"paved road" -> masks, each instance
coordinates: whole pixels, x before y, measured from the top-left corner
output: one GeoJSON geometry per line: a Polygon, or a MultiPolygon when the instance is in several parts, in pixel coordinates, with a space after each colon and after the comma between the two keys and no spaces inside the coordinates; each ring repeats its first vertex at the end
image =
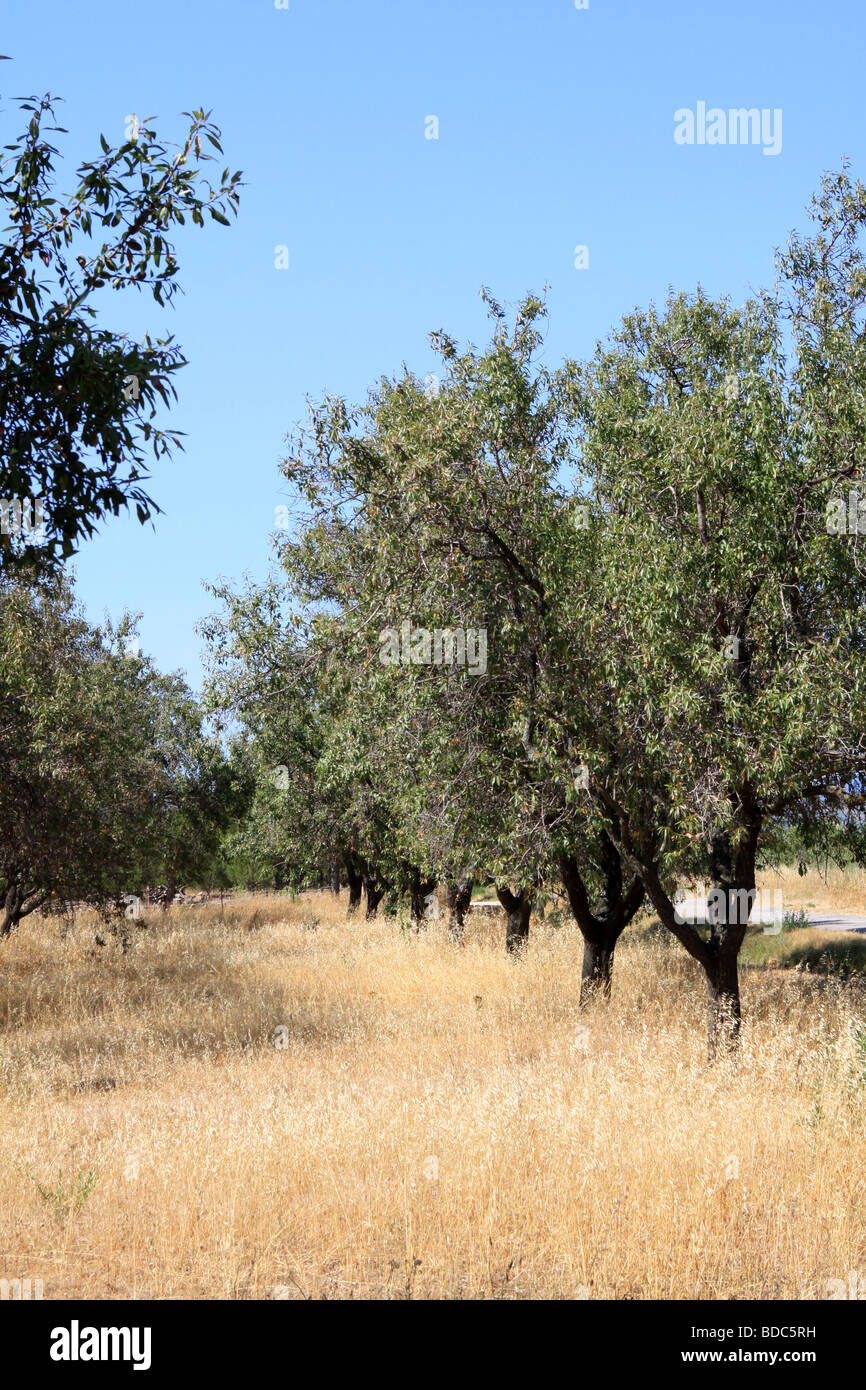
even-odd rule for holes
{"type": "MultiPolygon", "coordinates": [[[[808,925],[816,929],[837,932],[849,932],[866,934],[866,915],[835,913],[821,913],[809,911],[808,916],[808,925]]],[[[782,909],[755,902],[749,917],[751,923],[766,926],[768,934],[778,934],[784,913],[782,909]]],[[[678,905],[678,912],[684,922],[705,922],[707,918],[707,898],[684,898],[678,905]]],[[[503,911],[498,900],[475,900],[471,905],[473,911],[489,914],[499,913],[503,911]]]]}
{"type": "MultiPolygon", "coordinates": [[[[837,913],[823,913],[807,911],[808,925],[816,929],[837,932],[850,932],[866,934],[866,916],[857,914],[837,913]]],[[[689,922],[706,922],[707,902],[706,898],[687,898],[678,903],[678,912],[683,920],[689,922]]],[[[783,913],[779,908],[761,906],[756,902],[748,919],[753,923],[759,923],[770,929],[769,935],[773,927],[779,930],[783,913]]]]}

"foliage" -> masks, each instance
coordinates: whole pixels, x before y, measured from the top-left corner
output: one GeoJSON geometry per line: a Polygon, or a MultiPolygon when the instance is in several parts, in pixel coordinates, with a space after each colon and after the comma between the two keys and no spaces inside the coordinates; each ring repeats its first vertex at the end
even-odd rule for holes
{"type": "Polygon", "coordinates": [[[157,425],[158,410],[175,397],[174,376],[185,360],[172,337],[145,338],[140,343],[97,322],[107,290],[149,289],[158,305],[170,304],[179,287],[172,233],[188,219],[200,227],[207,217],[225,226],[237,206],[240,175],[225,169],[214,186],[204,176],[203,165],[221,154],[220,132],[203,110],[184,113],[190,123],[180,146],[162,142],[149,120],[134,124],[124,142],[115,148],[101,135],[99,156],[80,165],[75,190],[65,197],[57,190],[59,151],[49,137],[67,133],[57,124],[51,96],[25,99],[20,110],[30,116],[24,134],[5,146],[0,175],[0,216],[4,221],[0,267],[0,499],[42,504],[43,537],[12,529],[0,536],[0,569],[50,568],[70,556],[105,516],[132,506],[141,523],[160,509],[146,491],[148,449],[155,458],[170,456],[180,436],[157,425]]]}
{"type": "Polygon", "coordinates": [[[235,805],[233,777],[216,742],[204,733],[201,714],[179,676],[159,676],[148,658],[128,652],[130,621],[102,631],[89,626],[76,606],[68,580],[58,576],[35,587],[7,580],[0,587],[0,774],[4,792],[0,808],[0,891],[5,908],[0,933],[10,931],[21,917],[52,900],[101,902],[155,879],[164,867],[190,873],[217,848],[220,832],[235,805]]]}

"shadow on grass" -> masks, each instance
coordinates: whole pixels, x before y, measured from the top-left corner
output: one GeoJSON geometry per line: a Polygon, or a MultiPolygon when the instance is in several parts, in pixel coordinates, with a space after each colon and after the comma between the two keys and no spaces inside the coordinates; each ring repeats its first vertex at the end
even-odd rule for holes
{"type": "Polygon", "coordinates": [[[813,929],[801,929],[774,936],[761,933],[749,934],[744,943],[741,956],[742,963],[765,967],[789,968],[836,976],[844,979],[866,975],[866,938],[858,935],[820,932],[813,929]]]}

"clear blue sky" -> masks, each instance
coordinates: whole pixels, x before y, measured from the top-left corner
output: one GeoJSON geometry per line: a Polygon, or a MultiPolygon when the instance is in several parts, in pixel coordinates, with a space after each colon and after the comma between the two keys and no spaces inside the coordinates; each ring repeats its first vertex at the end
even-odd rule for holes
{"type": "Polygon", "coordinates": [[[75,561],[79,592],[94,620],[127,608],[143,611],[142,644],[164,668],[185,667],[194,686],[201,680],[196,622],[213,607],[201,579],[266,574],[275,506],[285,499],[278,470],[285,434],[304,413],[306,395],[331,391],[359,400],[370,382],[406,363],[422,373],[434,369],[426,335],[436,327],[479,343],[487,332],[478,288],[510,301],[549,282],[549,359],[586,355],[625,311],[664,296],[669,285],[741,296],[772,279],[772,250],[798,225],[822,171],[850,155],[855,175],[866,177],[863,83],[866,13],[862,0],[590,0],[586,11],[569,0],[292,0],[285,11],[269,0],[4,0],[0,22],[2,109],[4,143],[20,125],[10,97],[48,91],[62,96],[73,157],[95,154],[99,132],[120,142],[128,113],[155,117],[162,134],[178,137],[181,111],[203,104],[222,127],[226,161],[246,175],[239,218],[230,230],[211,224],[178,240],[184,295],[164,318],[150,300],[109,302],[105,322],[138,333],[170,324],[188,357],[171,423],[187,433],[187,452],[155,469],[150,490],[165,511],[153,532],[128,518],[108,521],[75,561]],[[703,101],[710,107],[783,110],[783,150],[775,157],[752,145],[677,145],[673,113],[703,101]],[[275,246],[289,247],[290,269],[274,269],[275,246]],[[574,269],[576,245],[589,246],[589,270],[574,269]],[[439,117],[439,140],[425,139],[425,119],[439,117]]]}

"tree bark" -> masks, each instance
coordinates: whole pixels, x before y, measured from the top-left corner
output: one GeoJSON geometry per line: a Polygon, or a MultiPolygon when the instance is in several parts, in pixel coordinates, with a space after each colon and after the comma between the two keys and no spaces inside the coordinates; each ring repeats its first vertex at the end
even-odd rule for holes
{"type": "Polygon", "coordinates": [[[463,939],[465,916],[470,906],[474,880],[470,879],[448,880],[446,887],[446,898],[448,910],[448,925],[450,935],[454,941],[459,942],[463,939]]]}
{"type": "Polygon", "coordinates": [[[641,859],[632,843],[627,823],[623,823],[621,847],[632,866],[641,874],[647,893],[663,924],[703,968],[707,983],[708,1015],[708,1055],[711,1062],[720,1056],[734,1054],[739,1046],[741,1016],[738,970],[738,956],[748,926],[748,912],[741,909],[752,900],[755,889],[755,865],[762,818],[750,784],[746,781],[738,790],[741,835],[735,851],[727,834],[715,833],[710,844],[709,866],[714,889],[721,899],[709,913],[710,936],[706,940],[691,923],[679,921],[673,902],[661,882],[655,862],[641,859]]]}
{"type": "Polygon", "coordinates": [[[496,894],[506,913],[506,950],[513,954],[521,952],[528,944],[530,919],[534,896],[533,892],[523,891],[513,894],[508,887],[496,887],[496,894]]]}
{"type": "Polygon", "coordinates": [[[344,861],[349,889],[349,900],[347,912],[352,915],[360,906],[364,884],[362,872],[350,854],[344,855],[344,861]]]}
{"type": "Polygon", "coordinates": [[[615,946],[615,940],[598,941],[585,937],[584,945],[580,995],[580,1007],[584,1008],[594,997],[609,1000],[611,993],[612,972],[615,946]]]}
{"type": "Polygon", "coordinates": [[[582,1009],[594,998],[610,999],[615,947],[620,935],[639,909],[644,899],[645,891],[641,877],[636,874],[624,894],[621,857],[611,837],[603,830],[600,846],[600,866],[602,873],[602,886],[595,911],[591,909],[588,895],[575,855],[560,854],[560,871],[572,911],[584,940],[584,952],[579,1003],[582,1009]]]}
{"type": "Polygon", "coordinates": [[[23,896],[17,886],[13,885],[7,891],[3,905],[3,917],[0,923],[0,938],[6,938],[17,926],[21,915],[20,911],[23,901],[23,896]]]}
{"type": "Polygon", "coordinates": [[[735,951],[730,945],[706,970],[708,1010],[708,1055],[710,1061],[735,1053],[738,1047],[741,1023],[741,1010],[738,971],[738,945],[735,951]]]}
{"type": "Polygon", "coordinates": [[[426,897],[436,889],[437,881],[431,878],[422,880],[419,869],[412,869],[410,879],[410,909],[411,919],[417,931],[425,920],[426,897]]]}
{"type": "Polygon", "coordinates": [[[755,824],[750,827],[735,851],[727,834],[717,832],[712,838],[709,858],[714,900],[709,914],[711,959],[705,966],[708,1006],[708,1055],[710,1060],[734,1053],[738,1047],[741,1023],[741,1010],[738,970],[738,957],[748,926],[749,915],[755,892],[755,862],[759,826],[755,824]]]}
{"type": "Polygon", "coordinates": [[[48,899],[50,895],[47,891],[27,890],[13,884],[7,890],[3,904],[3,914],[0,923],[0,940],[5,939],[19,924],[21,919],[41,907],[48,899]],[[28,903],[28,898],[32,892],[36,895],[28,903]]]}
{"type": "Polygon", "coordinates": [[[176,875],[174,871],[171,871],[168,876],[167,890],[163,906],[163,912],[167,912],[170,905],[174,899],[177,890],[176,885],[176,875]]]}
{"type": "Polygon", "coordinates": [[[363,882],[367,901],[365,917],[368,921],[376,917],[379,905],[386,892],[387,886],[374,877],[365,875],[363,882]]]}

